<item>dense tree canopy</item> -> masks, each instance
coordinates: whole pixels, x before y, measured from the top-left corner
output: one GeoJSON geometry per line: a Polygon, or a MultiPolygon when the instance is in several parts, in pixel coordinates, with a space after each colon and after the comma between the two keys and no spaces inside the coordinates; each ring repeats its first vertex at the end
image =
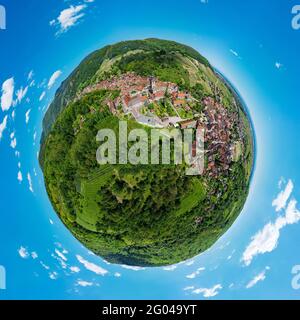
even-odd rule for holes
{"type": "MultiPolygon", "coordinates": [[[[226,85],[217,78],[206,59],[191,48],[172,42],[150,39],[145,41],[124,42],[101,49],[86,58],[59,90],[53,103],[45,118],[46,130],[42,143],[40,160],[49,197],[55,210],[63,222],[80,242],[95,253],[112,262],[134,265],[151,266],[172,264],[189,258],[209,248],[232,224],[240,212],[247,197],[253,157],[251,129],[245,113],[240,107],[239,125],[236,130],[243,130],[244,143],[243,156],[233,163],[227,173],[215,180],[207,175],[194,177],[185,175],[185,165],[154,165],[99,165],[96,160],[96,152],[99,145],[96,140],[97,131],[102,128],[110,128],[117,133],[120,119],[111,113],[107,105],[107,100],[112,94],[118,96],[119,91],[100,90],[84,95],[79,95],[82,89],[93,82],[130,71],[145,76],[153,75],[164,81],[174,82],[193,93],[194,97],[200,101],[207,96],[213,97],[210,82],[214,80],[219,83],[218,91],[229,111],[233,95],[226,85]],[[199,66],[194,70],[189,64],[188,56],[199,61],[199,66]],[[104,60],[112,67],[103,71],[104,60]]],[[[128,121],[129,129],[145,127],[128,117],[123,115],[128,121]]],[[[203,109],[203,105],[199,102],[194,109],[200,113],[203,109]]],[[[161,107],[166,109],[170,107],[162,102],[161,107]]]]}

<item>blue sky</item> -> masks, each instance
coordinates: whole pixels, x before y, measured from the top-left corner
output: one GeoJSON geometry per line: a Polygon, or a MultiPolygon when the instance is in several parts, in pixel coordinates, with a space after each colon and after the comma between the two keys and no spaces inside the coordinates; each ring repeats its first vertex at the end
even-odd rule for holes
{"type": "Polygon", "coordinates": [[[298,123],[300,118],[298,93],[300,69],[299,57],[300,43],[300,32],[291,27],[291,8],[299,2],[282,0],[254,0],[250,1],[228,0],[143,1],[131,0],[104,1],[64,0],[0,0],[7,10],[7,30],[0,30],[0,79],[1,99],[0,122],[0,217],[0,264],[6,269],[6,290],[0,290],[0,299],[141,299],[145,298],[170,299],[280,299],[300,299],[300,291],[292,288],[292,267],[300,264],[299,244],[300,240],[299,223],[300,174],[298,167],[300,156],[298,123]],[[91,254],[70,234],[57,217],[48,200],[37,160],[42,118],[58,86],[89,52],[119,40],[155,37],[175,40],[192,46],[200,52],[231,81],[241,94],[249,109],[257,138],[257,163],[248,200],[242,213],[232,227],[210,250],[191,260],[169,268],[128,269],[122,266],[108,264],[100,258],[91,254]]]}

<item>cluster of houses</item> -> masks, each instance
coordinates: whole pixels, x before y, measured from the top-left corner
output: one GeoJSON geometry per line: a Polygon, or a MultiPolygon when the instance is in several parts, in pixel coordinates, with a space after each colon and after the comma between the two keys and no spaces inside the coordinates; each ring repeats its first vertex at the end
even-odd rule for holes
{"type": "Polygon", "coordinates": [[[84,89],[83,94],[102,89],[115,90],[120,90],[120,95],[113,100],[108,100],[107,103],[111,112],[115,115],[120,107],[125,114],[132,114],[137,122],[151,126],[161,128],[176,124],[183,120],[178,113],[177,108],[184,108],[185,112],[191,109],[189,105],[193,99],[188,92],[181,92],[176,84],[169,82],[164,82],[159,80],[154,77],[144,77],[137,75],[134,73],[127,73],[100,82],[84,89]],[[157,102],[166,97],[168,97],[172,104],[176,116],[172,117],[166,117],[162,119],[149,110],[148,115],[144,115],[141,111],[143,107],[149,105],[154,102],[157,102]]]}
{"type": "MultiPolygon", "coordinates": [[[[182,129],[191,128],[204,131],[205,152],[204,150],[207,160],[207,165],[204,169],[204,173],[209,176],[215,178],[230,170],[230,164],[233,162],[235,150],[235,144],[232,140],[232,134],[233,124],[237,122],[237,114],[229,113],[227,109],[220,103],[209,97],[205,97],[202,102],[205,107],[201,115],[192,119],[181,121],[180,126],[182,129]]],[[[196,156],[196,141],[193,142],[193,156],[196,156]]]]}
{"type": "Polygon", "coordinates": [[[203,101],[205,108],[204,110],[205,120],[199,125],[205,129],[205,144],[206,142],[205,152],[207,156],[208,163],[206,170],[209,176],[216,177],[220,174],[230,170],[230,164],[233,160],[234,154],[234,144],[232,140],[232,133],[233,125],[237,120],[237,115],[229,113],[227,109],[223,105],[208,96],[203,101]]]}
{"type": "MultiPolygon", "coordinates": [[[[176,84],[168,82],[161,81],[152,77],[143,77],[131,72],[99,82],[93,86],[85,88],[83,93],[87,93],[92,91],[101,89],[120,90],[120,95],[113,100],[109,98],[106,102],[111,112],[116,115],[120,109],[125,114],[131,114],[137,122],[154,128],[179,127],[182,129],[190,128],[203,130],[205,134],[204,138],[205,142],[205,154],[208,161],[205,172],[208,176],[217,177],[230,169],[230,164],[233,160],[234,149],[231,134],[233,125],[237,120],[237,115],[229,113],[227,109],[218,101],[210,97],[203,98],[204,111],[199,114],[194,114],[193,119],[182,119],[178,113],[177,108],[183,108],[189,111],[194,99],[188,92],[181,92],[176,84]],[[149,110],[146,116],[141,110],[153,102],[157,102],[167,96],[177,116],[172,116],[161,118],[149,110]]],[[[195,153],[196,146],[194,142],[193,149],[193,153],[195,153]]]]}

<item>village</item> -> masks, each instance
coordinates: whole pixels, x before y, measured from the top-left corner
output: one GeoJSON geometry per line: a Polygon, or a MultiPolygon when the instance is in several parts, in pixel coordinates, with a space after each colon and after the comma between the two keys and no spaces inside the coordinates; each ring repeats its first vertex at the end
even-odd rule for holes
{"type": "Polygon", "coordinates": [[[118,77],[114,77],[108,80],[104,80],[93,86],[84,89],[83,94],[97,90],[103,89],[110,90],[120,90],[120,94],[116,99],[107,101],[110,111],[115,115],[121,109],[124,114],[131,114],[137,122],[155,128],[165,128],[171,126],[176,126],[185,119],[185,116],[189,111],[191,116],[192,116],[190,104],[191,105],[193,99],[189,93],[185,92],[181,92],[176,84],[168,82],[163,82],[158,80],[153,77],[145,77],[139,76],[133,73],[127,73],[118,77]],[[160,101],[168,99],[169,107],[169,112],[165,112],[164,116],[158,116],[159,110],[151,110],[151,106],[159,107],[158,104],[160,101]],[[181,110],[181,116],[179,113],[181,110]]]}
{"type": "MultiPolygon", "coordinates": [[[[207,160],[204,173],[211,177],[217,177],[230,169],[230,164],[235,158],[235,143],[232,138],[231,134],[233,127],[233,123],[237,122],[237,114],[229,113],[219,100],[211,97],[205,97],[202,101],[198,101],[191,96],[191,94],[185,91],[180,91],[179,86],[173,83],[161,81],[152,76],[148,77],[144,77],[131,73],[127,73],[100,82],[90,87],[84,89],[83,94],[102,89],[111,90],[119,90],[120,94],[114,99],[108,99],[106,102],[112,114],[120,116],[120,114],[131,115],[138,123],[155,128],[173,128],[204,130],[205,134],[204,140],[205,144],[205,157],[207,160]],[[202,103],[203,109],[200,113],[192,108],[197,103],[202,103]]],[[[193,156],[196,157],[196,141],[194,141],[193,148],[193,156]]],[[[193,166],[195,166],[199,163],[199,159],[194,159],[193,166]]]]}

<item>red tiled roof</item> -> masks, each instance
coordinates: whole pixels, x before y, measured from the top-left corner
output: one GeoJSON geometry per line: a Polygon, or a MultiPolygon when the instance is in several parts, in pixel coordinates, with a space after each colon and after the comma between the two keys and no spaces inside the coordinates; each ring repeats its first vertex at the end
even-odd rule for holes
{"type": "Polygon", "coordinates": [[[156,94],[155,92],[155,97],[163,97],[164,95],[164,93],[162,92],[157,92],[156,94]]]}
{"type": "Polygon", "coordinates": [[[130,100],[130,96],[126,95],[124,98],[124,101],[127,106],[128,104],[129,103],[131,99],[130,100]]]}
{"type": "Polygon", "coordinates": [[[182,100],[178,99],[174,101],[174,104],[178,104],[177,105],[181,104],[185,104],[186,102],[187,101],[180,99],[182,100]]]}

